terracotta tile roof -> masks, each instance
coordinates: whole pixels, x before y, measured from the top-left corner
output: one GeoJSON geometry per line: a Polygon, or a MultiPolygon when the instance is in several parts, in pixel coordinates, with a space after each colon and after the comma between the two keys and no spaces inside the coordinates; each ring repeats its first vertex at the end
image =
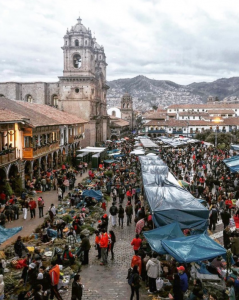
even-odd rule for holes
{"type": "Polygon", "coordinates": [[[42,126],[57,125],[63,125],[81,123],[85,123],[87,122],[75,116],[58,110],[54,108],[47,105],[38,104],[19,101],[10,100],[6,98],[0,97],[0,109],[7,109],[12,112],[19,115],[24,116],[24,118],[29,119],[29,124],[34,127],[42,126]]]}
{"type": "Polygon", "coordinates": [[[150,114],[145,114],[144,117],[146,119],[165,119],[166,117],[166,115],[167,111],[163,111],[165,112],[157,112],[150,114]]]}
{"type": "Polygon", "coordinates": [[[110,116],[111,123],[111,127],[122,127],[129,126],[129,122],[120,118],[110,116]]]}
{"type": "Polygon", "coordinates": [[[15,122],[22,121],[26,118],[25,117],[19,114],[13,112],[7,109],[0,109],[0,122],[15,122]]]}
{"type": "Polygon", "coordinates": [[[167,113],[167,116],[177,116],[177,114],[175,113],[167,113]]]}
{"type": "Polygon", "coordinates": [[[35,111],[45,115],[50,118],[58,122],[60,123],[58,124],[66,124],[64,125],[74,124],[87,123],[87,121],[80,118],[76,116],[63,111],[61,111],[55,108],[48,105],[31,103],[19,101],[19,104],[25,107],[30,109],[34,109],[35,111]]]}
{"type": "Polygon", "coordinates": [[[218,109],[218,110],[216,109],[214,110],[209,110],[208,113],[211,114],[235,114],[235,111],[231,109],[226,109],[228,110],[224,109],[218,109]]]}
{"type": "Polygon", "coordinates": [[[196,116],[209,116],[209,113],[207,112],[198,112],[192,111],[188,111],[186,112],[180,112],[178,113],[180,117],[181,116],[193,116],[191,115],[196,116]]]}
{"type": "Polygon", "coordinates": [[[218,109],[238,109],[239,107],[239,103],[229,103],[215,102],[211,102],[213,103],[197,104],[174,104],[167,107],[167,109],[218,109]]]}
{"type": "Polygon", "coordinates": [[[239,118],[237,117],[233,117],[231,118],[227,118],[223,119],[224,121],[222,123],[223,126],[230,125],[239,125],[239,118]]]}
{"type": "Polygon", "coordinates": [[[167,125],[166,121],[161,120],[161,121],[152,120],[148,122],[143,125],[144,126],[167,126],[167,125]]]}

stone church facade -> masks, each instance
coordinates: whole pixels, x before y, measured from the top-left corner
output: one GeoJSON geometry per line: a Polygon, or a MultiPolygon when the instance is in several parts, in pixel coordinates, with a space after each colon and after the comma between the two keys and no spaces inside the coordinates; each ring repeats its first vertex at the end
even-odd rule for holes
{"type": "Polygon", "coordinates": [[[67,31],[64,37],[63,54],[64,67],[63,72],[63,76],[59,76],[59,82],[28,82],[24,83],[10,82],[0,83],[0,96],[15,100],[51,105],[61,110],[76,115],[90,122],[85,126],[85,136],[84,143],[80,146],[94,146],[102,141],[107,139],[108,135],[108,125],[109,119],[106,109],[106,95],[109,87],[106,84],[106,70],[107,64],[103,46],[100,46],[92,35],[90,30],[83,25],[81,18],[77,18],[77,24],[67,31]]]}
{"type": "Polygon", "coordinates": [[[121,118],[124,120],[129,122],[129,126],[130,130],[133,130],[135,126],[135,114],[133,108],[133,100],[131,95],[127,93],[126,93],[122,96],[121,101],[121,118]]]}

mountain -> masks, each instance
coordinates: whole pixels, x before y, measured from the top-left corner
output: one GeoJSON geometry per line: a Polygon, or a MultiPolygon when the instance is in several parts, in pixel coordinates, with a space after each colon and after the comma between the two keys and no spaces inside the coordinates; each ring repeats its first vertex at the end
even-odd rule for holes
{"type": "Polygon", "coordinates": [[[141,110],[150,109],[153,105],[165,107],[172,104],[191,103],[203,103],[207,101],[208,96],[217,96],[219,100],[223,100],[225,98],[232,99],[230,98],[239,96],[239,77],[227,78],[229,79],[224,78],[208,83],[206,82],[194,83],[187,85],[180,85],[171,81],[150,79],[144,76],[140,75],[133,78],[121,79],[106,82],[110,87],[107,96],[107,102],[110,107],[115,106],[120,106],[120,100],[123,94],[127,92],[131,94],[133,98],[135,108],[141,110]]]}

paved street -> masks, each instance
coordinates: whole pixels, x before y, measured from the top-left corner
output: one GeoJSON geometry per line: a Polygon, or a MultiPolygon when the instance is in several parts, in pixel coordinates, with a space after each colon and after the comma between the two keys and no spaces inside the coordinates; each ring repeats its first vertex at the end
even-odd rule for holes
{"type": "MultiPolygon", "coordinates": [[[[30,216],[30,212],[28,210],[27,220],[25,220],[24,221],[22,213],[19,217],[19,219],[12,222],[11,223],[7,222],[5,227],[8,228],[23,226],[23,228],[20,232],[9,239],[0,246],[0,250],[4,249],[5,247],[9,245],[13,242],[15,242],[18,235],[24,236],[28,236],[33,233],[35,228],[42,224],[44,220],[43,218],[39,218],[38,207],[36,210],[36,218],[35,218],[31,220],[30,216]]],[[[36,201],[38,196],[42,196],[45,202],[44,212],[44,216],[46,214],[52,202],[56,205],[58,204],[58,200],[57,191],[51,190],[53,191],[49,191],[42,193],[38,193],[35,197],[36,201]]],[[[86,176],[87,178],[88,174],[86,171],[80,178],[80,175],[77,176],[75,185],[77,185],[79,181],[80,183],[86,176]]]]}

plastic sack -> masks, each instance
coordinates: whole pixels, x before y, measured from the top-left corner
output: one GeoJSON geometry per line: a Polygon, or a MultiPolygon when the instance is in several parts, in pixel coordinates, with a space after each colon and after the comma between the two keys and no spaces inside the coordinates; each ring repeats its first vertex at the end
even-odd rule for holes
{"type": "Polygon", "coordinates": [[[235,226],[235,222],[233,218],[230,218],[229,225],[229,227],[234,227],[235,226]]]}
{"type": "Polygon", "coordinates": [[[156,281],[156,287],[157,291],[160,291],[163,287],[164,283],[163,279],[159,278],[157,278],[156,281]]]}

